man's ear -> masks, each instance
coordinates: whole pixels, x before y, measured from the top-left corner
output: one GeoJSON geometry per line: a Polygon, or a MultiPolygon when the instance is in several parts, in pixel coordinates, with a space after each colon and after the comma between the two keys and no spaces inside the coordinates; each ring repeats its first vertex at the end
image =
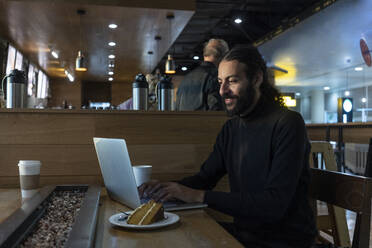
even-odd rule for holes
{"type": "Polygon", "coordinates": [[[260,88],[260,87],[263,82],[263,74],[262,70],[258,70],[254,78],[254,85],[252,85],[256,88],[260,88]]]}

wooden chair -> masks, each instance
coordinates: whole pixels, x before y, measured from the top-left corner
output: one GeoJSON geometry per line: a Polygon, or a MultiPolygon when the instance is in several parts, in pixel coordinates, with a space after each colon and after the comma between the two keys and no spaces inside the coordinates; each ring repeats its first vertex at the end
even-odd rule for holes
{"type": "Polygon", "coordinates": [[[342,173],[311,168],[312,180],[310,186],[310,197],[315,200],[319,200],[357,213],[357,217],[353,237],[352,248],[369,248],[370,232],[371,208],[372,186],[372,179],[370,178],[359,176],[349,175],[342,173]]]}
{"type": "MultiPolygon", "coordinates": [[[[328,211],[328,215],[317,215],[317,226],[319,230],[333,237],[333,241],[336,246],[350,247],[351,243],[347,224],[345,210],[336,206],[330,205],[332,204],[327,204],[328,211]]],[[[319,167],[318,154],[321,154],[321,165],[324,161],[324,166],[326,170],[331,171],[337,171],[337,167],[336,162],[331,144],[329,142],[319,141],[312,141],[311,144],[311,148],[310,165],[312,168],[319,167]]],[[[317,206],[316,201],[313,204],[314,212],[317,213],[317,206]]],[[[328,241],[321,236],[320,235],[319,239],[324,242],[328,241]]]]}

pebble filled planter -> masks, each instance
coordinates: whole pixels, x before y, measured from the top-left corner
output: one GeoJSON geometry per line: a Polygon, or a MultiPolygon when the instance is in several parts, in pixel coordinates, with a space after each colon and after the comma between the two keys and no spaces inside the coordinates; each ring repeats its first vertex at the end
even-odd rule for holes
{"type": "Polygon", "coordinates": [[[7,247],[90,247],[93,245],[98,209],[101,187],[97,186],[79,185],[62,185],[60,186],[48,186],[41,189],[39,193],[27,201],[16,211],[0,225],[0,248],[7,247]]]}

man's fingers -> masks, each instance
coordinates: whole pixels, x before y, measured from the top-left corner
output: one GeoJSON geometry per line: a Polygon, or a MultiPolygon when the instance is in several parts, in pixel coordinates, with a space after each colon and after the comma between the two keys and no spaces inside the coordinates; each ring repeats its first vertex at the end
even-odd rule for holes
{"type": "Polygon", "coordinates": [[[148,197],[152,197],[152,195],[156,193],[162,186],[162,184],[161,183],[157,183],[157,184],[152,185],[152,187],[147,187],[145,191],[146,196],[148,197]]]}
{"type": "Polygon", "coordinates": [[[164,191],[163,189],[159,191],[158,192],[156,195],[155,194],[153,199],[157,202],[162,202],[166,200],[166,199],[170,197],[170,193],[166,191],[164,191]]]}
{"type": "Polygon", "coordinates": [[[144,193],[148,187],[148,184],[145,183],[141,185],[138,187],[139,196],[142,197],[143,197],[144,193]]]}

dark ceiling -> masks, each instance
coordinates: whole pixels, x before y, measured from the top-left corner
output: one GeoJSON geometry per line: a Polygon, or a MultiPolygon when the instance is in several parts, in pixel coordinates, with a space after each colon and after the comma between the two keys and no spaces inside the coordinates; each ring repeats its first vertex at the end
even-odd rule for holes
{"type": "MultiPolygon", "coordinates": [[[[202,56],[203,44],[211,38],[221,38],[228,42],[230,48],[237,44],[252,44],[259,45],[298,23],[304,19],[319,11],[335,2],[336,0],[246,0],[196,0],[196,12],[172,46],[169,51],[176,60],[177,68],[177,74],[181,75],[188,72],[180,70],[184,66],[188,67],[188,71],[196,67],[203,58],[202,56]],[[242,24],[237,24],[233,21],[238,17],[242,19],[242,24]],[[200,57],[199,61],[193,59],[194,54],[200,57]]],[[[157,66],[163,70],[166,59],[165,55],[157,66]]]]}

